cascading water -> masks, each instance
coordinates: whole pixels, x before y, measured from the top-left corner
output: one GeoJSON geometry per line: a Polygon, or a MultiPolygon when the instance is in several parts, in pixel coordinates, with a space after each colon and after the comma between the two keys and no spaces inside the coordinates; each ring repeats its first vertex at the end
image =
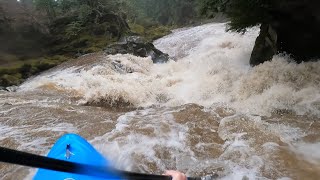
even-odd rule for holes
{"type": "MultiPolygon", "coordinates": [[[[317,151],[320,147],[320,62],[296,64],[287,55],[275,56],[273,60],[252,68],[249,64],[249,59],[259,28],[253,28],[243,35],[235,33],[225,32],[225,24],[209,24],[196,27],[176,30],[170,35],[155,41],[156,47],[170,55],[173,60],[166,64],[152,64],[151,58],[142,58],[129,55],[121,55],[105,56],[101,54],[88,55],[77,61],[69,62],[53,70],[31,79],[19,87],[17,92],[1,92],[0,97],[1,110],[0,115],[0,145],[45,155],[55,140],[64,133],[78,133],[88,139],[119,168],[148,173],[161,173],[166,169],[177,169],[191,176],[207,176],[214,175],[221,179],[318,179],[320,175],[320,155],[317,151]]],[[[5,179],[22,179],[28,174],[27,179],[31,178],[34,172],[26,168],[4,165],[0,165],[0,175],[5,179]]]]}

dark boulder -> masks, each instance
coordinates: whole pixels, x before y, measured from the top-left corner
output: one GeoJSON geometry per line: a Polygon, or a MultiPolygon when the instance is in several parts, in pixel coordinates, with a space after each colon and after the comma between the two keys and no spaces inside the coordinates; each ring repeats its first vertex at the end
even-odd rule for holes
{"type": "Polygon", "coordinates": [[[319,44],[320,36],[320,19],[319,2],[316,0],[308,0],[304,1],[298,0],[291,0],[289,1],[281,1],[273,13],[273,20],[272,25],[276,31],[278,35],[278,51],[287,53],[291,55],[297,62],[308,61],[320,58],[319,44]]]}
{"type": "Polygon", "coordinates": [[[145,41],[142,37],[136,36],[129,36],[122,38],[119,42],[111,45],[106,48],[104,52],[107,54],[113,54],[111,55],[118,54],[130,54],[141,57],[146,57],[151,56],[152,59],[154,63],[165,63],[169,60],[169,56],[159,50],[150,42],[145,41]]]}
{"type": "Polygon", "coordinates": [[[260,33],[255,42],[255,45],[252,52],[250,60],[250,64],[254,66],[264,62],[272,59],[273,55],[277,53],[277,35],[271,25],[268,25],[262,24],[260,28],[260,33]]]}
{"type": "Polygon", "coordinates": [[[250,60],[250,64],[254,66],[272,59],[272,56],[278,53],[285,53],[290,55],[295,61],[299,63],[303,61],[314,61],[320,58],[319,44],[320,36],[320,16],[319,5],[316,0],[308,0],[304,1],[298,0],[282,0],[275,3],[271,11],[271,17],[268,23],[262,23],[260,34],[256,41],[250,60]]]}

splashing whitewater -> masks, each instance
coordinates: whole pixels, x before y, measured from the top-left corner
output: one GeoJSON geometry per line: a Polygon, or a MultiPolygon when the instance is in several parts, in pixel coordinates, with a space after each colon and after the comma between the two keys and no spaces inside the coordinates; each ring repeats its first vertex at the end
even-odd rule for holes
{"type": "MultiPolygon", "coordinates": [[[[88,139],[119,168],[150,173],[161,173],[166,169],[177,169],[185,172],[191,176],[203,176],[215,174],[221,179],[319,179],[320,156],[315,150],[320,148],[320,62],[312,62],[297,64],[287,55],[276,56],[270,61],[253,68],[249,64],[249,59],[258,31],[257,27],[249,29],[244,35],[225,31],[225,24],[207,24],[201,26],[176,30],[171,34],[154,42],[156,47],[170,55],[172,59],[168,64],[153,64],[151,58],[143,58],[130,55],[90,55],[83,57],[87,61],[70,62],[29,80],[20,86],[17,92],[1,93],[0,98],[1,109],[0,116],[1,145],[43,154],[47,153],[55,139],[65,133],[78,133],[88,139]]],[[[26,174],[25,169],[0,166],[0,174],[6,179],[26,174]]],[[[27,179],[33,176],[32,172],[27,179]]]]}

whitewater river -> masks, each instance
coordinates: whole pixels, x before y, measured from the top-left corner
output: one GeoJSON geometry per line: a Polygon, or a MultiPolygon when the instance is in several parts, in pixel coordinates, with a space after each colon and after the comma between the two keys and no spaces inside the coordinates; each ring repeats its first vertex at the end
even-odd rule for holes
{"type": "MultiPolygon", "coordinates": [[[[151,58],[142,58],[129,55],[106,56],[102,54],[92,54],[64,64],[30,80],[21,85],[16,92],[0,92],[0,146],[45,155],[58,137],[66,133],[78,133],[87,139],[118,168],[140,172],[162,174],[165,169],[177,169],[184,172],[189,176],[210,176],[219,179],[320,179],[320,61],[298,64],[294,63],[287,55],[275,56],[272,61],[253,68],[249,65],[250,54],[259,31],[258,27],[249,29],[247,34],[225,33],[225,24],[207,24],[202,26],[177,30],[170,35],[155,41],[156,47],[170,55],[173,60],[166,64],[152,64],[151,58]]],[[[36,170],[23,167],[0,164],[0,179],[32,179],[36,170]]]]}

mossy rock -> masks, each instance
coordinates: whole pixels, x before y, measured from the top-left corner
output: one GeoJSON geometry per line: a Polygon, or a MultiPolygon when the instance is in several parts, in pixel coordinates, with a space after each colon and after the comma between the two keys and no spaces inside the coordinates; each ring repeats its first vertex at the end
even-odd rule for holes
{"type": "Polygon", "coordinates": [[[83,49],[83,53],[85,54],[97,52],[101,51],[104,49],[97,47],[91,47],[83,49]]]}
{"type": "Polygon", "coordinates": [[[6,68],[1,68],[0,71],[0,76],[7,74],[10,74],[10,71],[6,68]]]}
{"type": "Polygon", "coordinates": [[[69,58],[65,56],[60,55],[56,55],[48,58],[45,58],[48,60],[52,60],[58,63],[61,63],[66,61],[70,59],[71,58],[69,58]]]}
{"type": "Polygon", "coordinates": [[[172,29],[171,27],[163,26],[156,26],[154,27],[148,28],[145,33],[145,37],[149,40],[154,40],[162,37],[167,35],[171,33],[171,29],[172,29]]]}
{"type": "Polygon", "coordinates": [[[13,74],[19,73],[18,72],[18,68],[14,67],[9,67],[7,68],[0,68],[0,77],[1,75],[10,74],[8,75],[13,74]]]}
{"type": "Polygon", "coordinates": [[[136,24],[129,24],[129,26],[132,32],[135,33],[140,34],[138,35],[143,35],[145,33],[145,29],[142,25],[136,24]]]}
{"type": "Polygon", "coordinates": [[[17,74],[11,75],[6,74],[0,77],[0,82],[1,86],[2,86],[6,87],[20,84],[22,81],[22,79],[21,74],[17,74]]]}
{"type": "Polygon", "coordinates": [[[46,61],[42,61],[44,62],[41,62],[35,65],[36,71],[36,73],[39,73],[47,70],[57,65],[57,63],[46,61]]]}
{"type": "Polygon", "coordinates": [[[151,42],[147,41],[145,41],[143,37],[138,36],[130,36],[126,37],[123,37],[121,42],[116,43],[111,45],[106,48],[104,52],[107,54],[132,54],[136,56],[142,57],[146,57],[150,56],[154,63],[163,63],[168,62],[169,58],[168,54],[166,54],[155,48],[155,47],[151,42]]]}
{"type": "Polygon", "coordinates": [[[23,78],[25,79],[31,76],[32,74],[32,72],[33,68],[31,64],[26,64],[22,65],[19,69],[19,71],[22,77],[23,78]]]}
{"type": "Polygon", "coordinates": [[[73,48],[77,48],[86,46],[88,41],[90,41],[92,37],[91,37],[87,35],[83,36],[80,36],[80,38],[76,39],[68,44],[73,48]]]}

